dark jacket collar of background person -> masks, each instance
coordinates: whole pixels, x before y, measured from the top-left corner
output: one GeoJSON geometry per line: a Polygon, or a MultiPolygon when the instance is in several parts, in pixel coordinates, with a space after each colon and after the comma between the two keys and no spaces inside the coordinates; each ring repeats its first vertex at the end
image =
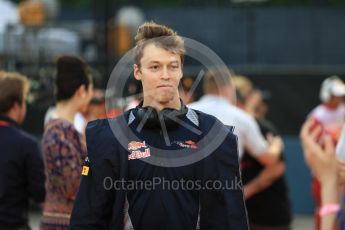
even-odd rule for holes
{"type": "Polygon", "coordinates": [[[10,126],[14,127],[19,128],[19,125],[13,120],[7,116],[2,114],[0,114],[0,126],[10,126]]]}
{"type": "MultiPolygon", "coordinates": [[[[109,123],[114,122],[118,119],[126,120],[128,133],[137,123],[130,110],[112,121],[105,120],[98,120],[90,122],[87,127],[86,132],[88,151],[88,157],[86,163],[90,168],[88,175],[82,177],[80,186],[71,217],[70,230],[93,229],[123,229],[124,223],[124,206],[126,198],[126,190],[122,188],[108,190],[104,189],[104,178],[109,177],[114,181],[127,181],[129,164],[128,159],[129,154],[127,148],[122,146],[112,132],[109,123]]],[[[200,190],[200,203],[203,207],[200,211],[201,228],[224,229],[232,229],[241,230],[248,229],[247,215],[243,197],[243,191],[234,189],[228,192],[222,190],[218,191],[200,190]]],[[[202,178],[210,177],[216,180],[240,178],[238,154],[237,149],[237,137],[232,134],[233,129],[229,129],[220,123],[216,118],[198,111],[190,110],[194,115],[192,116],[187,113],[185,121],[188,120],[196,126],[196,121],[201,131],[208,131],[216,122],[222,125],[222,128],[227,130],[228,134],[222,145],[209,155],[206,163],[205,159],[200,160],[203,169],[202,178]]],[[[117,129],[118,131],[126,135],[126,130],[117,129]]]]}

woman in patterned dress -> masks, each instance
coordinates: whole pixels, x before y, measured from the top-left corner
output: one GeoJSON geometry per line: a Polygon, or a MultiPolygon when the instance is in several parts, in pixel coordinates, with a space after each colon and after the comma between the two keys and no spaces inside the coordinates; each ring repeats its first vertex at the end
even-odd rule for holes
{"type": "Polygon", "coordinates": [[[52,118],[46,125],[42,141],[42,149],[44,158],[46,177],[47,177],[46,186],[47,191],[41,223],[41,230],[67,230],[73,205],[79,185],[82,165],[83,160],[86,156],[86,149],[84,137],[76,129],[73,124],[76,113],[83,112],[86,108],[92,96],[93,90],[92,80],[87,66],[84,62],[77,58],[72,56],[63,56],[58,59],[57,64],[56,91],[56,109],[52,118]]]}

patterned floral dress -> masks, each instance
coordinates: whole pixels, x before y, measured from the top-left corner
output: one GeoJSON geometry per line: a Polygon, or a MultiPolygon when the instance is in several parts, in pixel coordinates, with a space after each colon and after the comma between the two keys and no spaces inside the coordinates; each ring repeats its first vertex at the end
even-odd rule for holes
{"type": "Polygon", "coordinates": [[[67,230],[74,201],[79,187],[81,172],[83,161],[86,156],[86,147],[84,139],[77,131],[71,123],[62,119],[56,119],[50,121],[46,126],[42,141],[42,150],[45,164],[46,182],[46,199],[43,210],[43,214],[41,222],[41,230],[67,230]]]}

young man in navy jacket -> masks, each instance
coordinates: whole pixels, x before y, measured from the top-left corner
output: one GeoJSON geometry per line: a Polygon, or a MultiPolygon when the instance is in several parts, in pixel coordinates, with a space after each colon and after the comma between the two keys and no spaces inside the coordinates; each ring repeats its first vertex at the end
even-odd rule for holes
{"type": "Polygon", "coordinates": [[[128,111],[116,119],[94,121],[89,123],[86,132],[87,137],[88,157],[83,168],[81,184],[71,217],[70,230],[89,229],[134,229],[145,230],[160,229],[183,230],[199,229],[236,230],[248,229],[246,209],[244,204],[237,148],[237,138],[232,132],[232,128],[226,127],[214,117],[186,107],[179,98],[178,86],[183,74],[182,69],[185,50],[184,41],[171,28],[151,22],[142,25],[139,29],[136,38],[134,77],[142,82],[144,99],[138,107],[128,111]]]}

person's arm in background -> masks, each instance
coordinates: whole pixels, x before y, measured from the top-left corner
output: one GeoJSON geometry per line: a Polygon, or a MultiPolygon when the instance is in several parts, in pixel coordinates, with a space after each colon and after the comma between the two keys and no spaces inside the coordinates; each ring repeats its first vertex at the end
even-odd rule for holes
{"type": "Polygon", "coordinates": [[[269,138],[268,139],[268,148],[262,153],[256,156],[256,159],[262,164],[266,166],[268,166],[276,164],[279,159],[284,148],[284,144],[282,138],[279,136],[273,136],[269,138]]]}
{"type": "Polygon", "coordinates": [[[244,186],[244,195],[245,199],[248,199],[254,195],[264,190],[270,186],[279,178],[284,174],[285,170],[285,164],[283,161],[279,161],[275,163],[275,164],[267,166],[262,170],[258,176],[253,179],[244,186]]]}
{"type": "Polygon", "coordinates": [[[45,199],[45,181],[44,166],[42,157],[41,152],[36,141],[29,139],[26,144],[24,150],[26,153],[25,157],[26,157],[25,161],[26,171],[27,183],[29,195],[31,199],[37,203],[42,203],[45,199]]]}
{"type": "Polygon", "coordinates": [[[266,168],[259,174],[259,175],[249,182],[244,186],[244,194],[246,199],[264,190],[274,183],[280,176],[284,174],[285,168],[285,163],[280,160],[283,149],[283,141],[279,136],[267,135],[267,142],[261,132],[257,122],[251,118],[243,125],[246,125],[246,131],[242,136],[245,145],[251,155],[261,164],[266,168]]]}
{"type": "Polygon", "coordinates": [[[305,158],[312,170],[314,174],[321,183],[321,198],[322,206],[321,211],[323,208],[325,212],[321,216],[321,230],[329,230],[334,228],[336,216],[336,209],[331,209],[330,207],[339,205],[338,197],[337,180],[337,166],[338,162],[335,156],[335,148],[331,137],[327,135],[323,137],[324,149],[317,140],[321,132],[321,128],[317,127],[311,130],[313,124],[313,120],[308,120],[303,125],[300,133],[300,137],[304,153],[305,158]]]}
{"type": "Polygon", "coordinates": [[[257,123],[254,119],[250,117],[247,121],[242,124],[246,126],[245,133],[242,138],[244,138],[244,144],[248,149],[249,153],[259,161],[263,165],[267,166],[276,164],[279,160],[281,156],[284,146],[283,142],[280,136],[268,136],[266,141],[264,136],[261,133],[259,127],[257,123]]]}

